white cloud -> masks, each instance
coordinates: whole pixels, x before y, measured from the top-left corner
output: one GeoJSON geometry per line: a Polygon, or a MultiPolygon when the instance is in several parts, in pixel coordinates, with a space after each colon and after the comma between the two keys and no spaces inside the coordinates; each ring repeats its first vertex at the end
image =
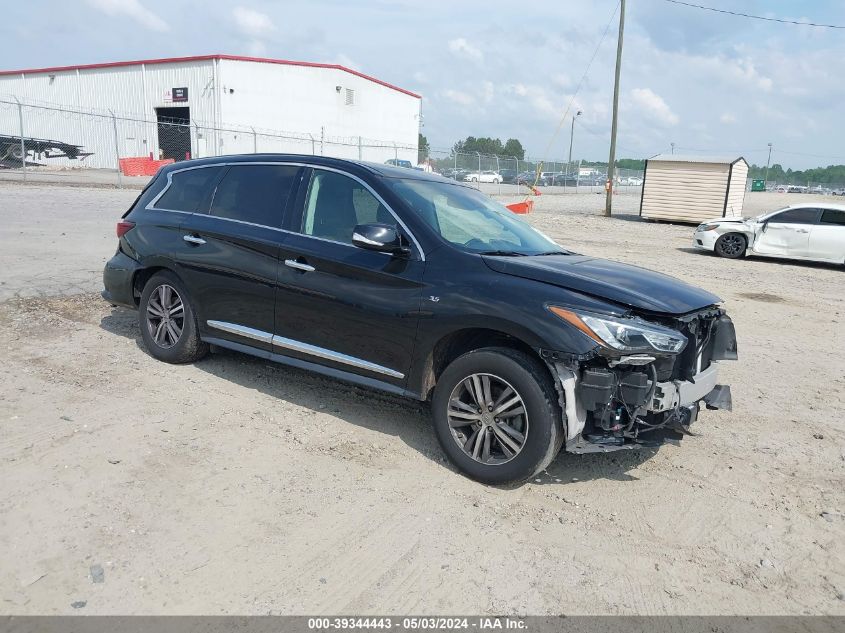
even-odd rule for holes
{"type": "Polygon", "coordinates": [[[360,65],[343,53],[340,53],[334,57],[333,63],[340,65],[353,70],[360,71],[360,65]]]}
{"type": "Polygon", "coordinates": [[[573,86],[573,82],[571,78],[567,75],[561,73],[557,73],[552,76],[551,81],[554,86],[564,90],[569,89],[573,86]]]}
{"type": "Polygon", "coordinates": [[[473,46],[464,38],[456,38],[448,42],[448,47],[451,52],[459,55],[464,56],[476,61],[481,61],[483,58],[483,53],[477,48],[473,46]]]}
{"type": "Polygon", "coordinates": [[[457,104],[465,106],[472,105],[474,102],[474,98],[470,94],[460,91],[451,89],[447,89],[442,93],[445,98],[457,104]]]}
{"type": "Polygon", "coordinates": [[[88,4],[97,9],[110,16],[121,15],[127,16],[148,29],[161,32],[168,31],[170,27],[166,22],[157,15],[142,5],[139,0],[88,0],[88,4]]]}
{"type": "Polygon", "coordinates": [[[494,84],[490,81],[484,81],[482,85],[482,98],[485,103],[489,103],[493,100],[494,94],[494,84]]]}
{"type": "Polygon", "coordinates": [[[631,91],[631,96],[635,105],[653,119],[664,124],[674,126],[679,122],[679,118],[671,109],[661,97],[648,88],[636,88],[631,91]]]}
{"type": "Polygon", "coordinates": [[[232,13],[237,27],[241,33],[249,37],[258,38],[262,37],[277,29],[276,28],[269,16],[265,14],[242,6],[239,6],[234,8],[232,13]]]}
{"type": "Polygon", "coordinates": [[[525,85],[521,83],[512,84],[505,87],[506,92],[514,94],[518,96],[526,96],[528,93],[528,89],[525,85]]]}
{"type": "Polygon", "coordinates": [[[263,41],[259,40],[251,40],[247,46],[247,51],[250,56],[255,57],[263,57],[267,54],[267,50],[266,46],[263,41]]]}
{"type": "Polygon", "coordinates": [[[558,120],[562,114],[563,110],[560,104],[566,103],[566,100],[562,99],[557,103],[558,97],[549,95],[548,91],[542,85],[517,83],[505,85],[501,91],[506,95],[510,95],[524,101],[538,114],[547,120],[558,120]]]}
{"type": "Polygon", "coordinates": [[[723,113],[720,117],[720,122],[724,124],[731,124],[736,123],[736,118],[733,114],[729,113],[723,113]]]}
{"type": "Polygon", "coordinates": [[[428,78],[426,74],[420,71],[415,71],[412,76],[415,81],[420,84],[428,84],[429,82],[428,78]]]}

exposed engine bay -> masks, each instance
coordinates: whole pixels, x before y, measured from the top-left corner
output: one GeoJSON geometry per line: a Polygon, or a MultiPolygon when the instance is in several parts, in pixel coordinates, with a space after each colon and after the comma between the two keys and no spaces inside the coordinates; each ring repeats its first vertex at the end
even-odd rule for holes
{"type": "Polygon", "coordinates": [[[551,361],[559,379],[566,426],[566,450],[573,453],[602,452],[659,444],[667,439],[691,434],[690,427],[697,419],[702,401],[708,409],[731,409],[730,387],[717,384],[719,361],[737,360],[737,343],[733,323],[722,309],[714,307],[683,316],[659,319],[651,316],[650,321],[681,333],[687,341],[679,353],[638,353],[625,355],[607,349],[585,361],[551,361]]]}

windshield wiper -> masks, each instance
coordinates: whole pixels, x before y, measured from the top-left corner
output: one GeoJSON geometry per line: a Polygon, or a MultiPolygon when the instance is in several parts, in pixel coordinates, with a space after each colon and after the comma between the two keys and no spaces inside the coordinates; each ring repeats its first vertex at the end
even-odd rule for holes
{"type": "Polygon", "coordinates": [[[526,256],[526,254],[521,252],[506,250],[492,250],[488,251],[482,251],[477,253],[483,255],[496,256],[526,256]]]}
{"type": "Polygon", "coordinates": [[[532,254],[532,256],[540,256],[563,255],[570,255],[571,253],[567,251],[559,250],[561,251],[551,251],[536,253],[532,254]]]}

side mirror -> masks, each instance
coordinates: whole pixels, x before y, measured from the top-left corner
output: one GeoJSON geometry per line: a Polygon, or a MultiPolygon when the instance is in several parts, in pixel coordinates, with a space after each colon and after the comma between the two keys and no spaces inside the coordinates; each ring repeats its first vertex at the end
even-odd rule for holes
{"type": "Polygon", "coordinates": [[[372,224],[364,224],[355,226],[352,237],[353,244],[359,248],[398,255],[406,255],[410,254],[410,249],[405,243],[401,235],[394,226],[374,223],[372,224]]]}

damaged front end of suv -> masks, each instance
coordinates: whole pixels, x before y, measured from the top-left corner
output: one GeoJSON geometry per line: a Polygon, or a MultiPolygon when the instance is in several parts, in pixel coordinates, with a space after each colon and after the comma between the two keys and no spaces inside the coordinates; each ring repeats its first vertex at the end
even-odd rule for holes
{"type": "Polygon", "coordinates": [[[696,421],[702,402],[709,409],[731,410],[730,386],[718,384],[719,361],[737,360],[737,344],[734,325],[723,309],[715,305],[682,315],[646,314],[640,315],[630,312],[623,316],[590,313],[549,304],[546,309],[595,341],[595,348],[588,354],[574,355],[545,350],[541,354],[559,380],[558,387],[566,430],[565,450],[574,453],[604,452],[653,445],[690,434],[690,426],[696,421]]]}

